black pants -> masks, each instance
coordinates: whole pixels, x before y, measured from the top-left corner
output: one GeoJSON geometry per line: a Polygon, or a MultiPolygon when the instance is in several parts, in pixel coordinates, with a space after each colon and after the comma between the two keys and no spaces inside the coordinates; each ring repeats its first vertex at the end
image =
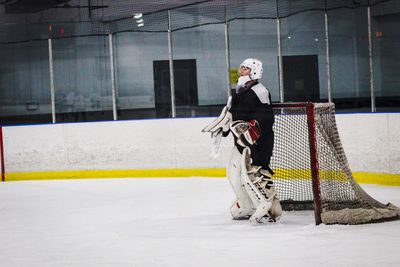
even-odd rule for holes
{"type": "MultiPolygon", "coordinates": [[[[253,165],[261,166],[262,168],[267,170],[272,171],[270,168],[270,163],[272,155],[274,143],[274,133],[275,132],[271,131],[267,133],[262,133],[256,144],[251,147],[250,148],[251,152],[252,164],[253,165]]],[[[236,141],[235,143],[236,145],[241,154],[242,153],[244,148],[236,144],[236,141]]]]}

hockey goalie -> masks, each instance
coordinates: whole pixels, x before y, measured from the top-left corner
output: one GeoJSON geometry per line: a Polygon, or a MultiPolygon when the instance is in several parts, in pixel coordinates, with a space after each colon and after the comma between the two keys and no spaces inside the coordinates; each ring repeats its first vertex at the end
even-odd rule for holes
{"type": "Polygon", "coordinates": [[[274,134],[273,130],[274,118],[269,91],[258,81],[262,76],[263,69],[261,60],[250,58],[245,60],[240,64],[238,84],[232,92],[227,104],[223,109],[219,117],[204,128],[202,132],[210,132],[213,138],[225,137],[232,133],[234,138],[234,145],[227,169],[227,175],[236,197],[230,211],[233,219],[248,219],[253,224],[277,221],[283,212],[277,195],[272,177],[274,173],[269,166],[274,143],[274,134]]]}

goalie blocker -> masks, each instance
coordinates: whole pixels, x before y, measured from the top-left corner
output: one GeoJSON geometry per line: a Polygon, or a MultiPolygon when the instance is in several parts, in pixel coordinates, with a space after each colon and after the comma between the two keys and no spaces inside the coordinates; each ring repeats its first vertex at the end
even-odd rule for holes
{"type": "Polygon", "coordinates": [[[239,120],[240,121],[235,121],[231,124],[230,129],[236,138],[236,142],[241,146],[244,147],[248,147],[254,145],[261,135],[261,130],[259,124],[257,120],[251,120],[248,122],[243,121],[239,120]]]}

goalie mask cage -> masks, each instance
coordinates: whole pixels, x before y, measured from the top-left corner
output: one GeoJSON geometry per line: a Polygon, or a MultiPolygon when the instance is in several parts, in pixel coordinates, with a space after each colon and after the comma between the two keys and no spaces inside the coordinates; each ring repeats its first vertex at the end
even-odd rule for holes
{"type": "Polygon", "coordinates": [[[271,160],[271,167],[275,171],[274,180],[280,201],[284,210],[314,210],[316,224],[358,224],[369,223],[399,219],[400,209],[389,203],[385,205],[372,198],[360,187],[353,177],[339,137],[335,117],[335,108],[333,103],[308,103],[286,103],[274,104],[275,122],[274,126],[275,138],[273,156],[271,160]]]}

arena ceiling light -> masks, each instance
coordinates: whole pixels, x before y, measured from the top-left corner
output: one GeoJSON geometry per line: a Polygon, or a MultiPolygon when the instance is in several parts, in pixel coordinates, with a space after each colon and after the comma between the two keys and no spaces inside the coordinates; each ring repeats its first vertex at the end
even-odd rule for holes
{"type": "Polygon", "coordinates": [[[134,15],[134,19],[138,19],[142,18],[142,13],[135,13],[134,15]]]}
{"type": "Polygon", "coordinates": [[[133,16],[133,17],[136,21],[137,25],[137,27],[143,27],[144,25],[143,14],[141,13],[135,13],[133,16]]]}

